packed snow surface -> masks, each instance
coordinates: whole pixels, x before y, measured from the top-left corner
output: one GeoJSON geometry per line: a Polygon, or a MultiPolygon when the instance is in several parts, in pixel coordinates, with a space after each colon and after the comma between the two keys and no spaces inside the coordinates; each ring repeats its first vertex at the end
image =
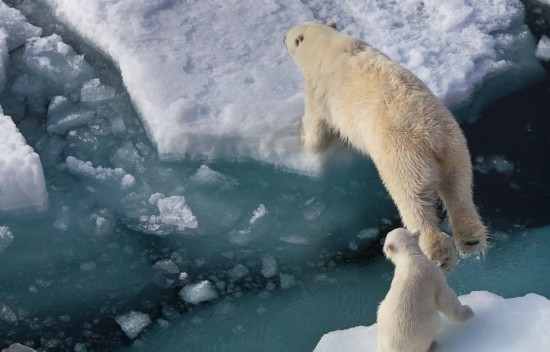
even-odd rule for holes
{"type": "MultiPolygon", "coordinates": [[[[465,101],[482,81],[497,74],[513,75],[521,72],[522,78],[515,84],[524,84],[541,72],[533,55],[535,48],[534,41],[523,22],[523,6],[518,0],[491,0],[476,2],[466,0],[386,1],[378,0],[368,1],[356,0],[341,2],[285,0],[231,1],[189,1],[43,0],[64,21],[111,58],[119,67],[125,85],[147,128],[160,156],[165,159],[181,159],[187,156],[205,158],[251,159],[308,173],[317,173],[322,167],[323,159],[303,153],[298,140],[298,123],[303,110],[302,76],[283,46],[282,40],[288,28],[306,20],[336,20],[341,31],[366,41],[416,73],[446,104],[453,105],[465,101]]],[[[108,96],[109,90],[102,90],[96,94],[108,96]]]]}
{"type": "Polygon", "coordinates": [[[0,113],[0,211],[7,211],[25,209],[43,210],[47,208],[48,198],[45,180],[40,159],[31,147],[27,145],[24,137],[22,136],[11,118],[0,113]]]}
{"type": "MultiPolygon", "coordinates": [[[[47,192],[41,163],[39,157],[27,143],[10,117],[3,114],[3,110],[0,105],[0,211],[26,209],[44,210],[47,206],[47,192]]],[[[4,90],[7,78],[6,73],[8,62],[8,55],[9,51],[22,45],[30,38],[41,34],[42,30],[29,24],[23,15],[18,11],[0,2],[0,93],[4,90]]]]}
{"type": "MultiPolygon", "coordinates": [[[[486,291],[476,291],[458,298],[464,304],[470,305],[476,314],[472,320],[462,324],[454,323],[444,318],[435,339],[440,345],[439,352],[460,352],[464,351],[489,352],[498,351],[502,352],[547,351],[550,344],[550,336],[547,332],[550,321],[550,300],[535,294],[529,294],[523,297],[512,298],[506,299],[486,291]]],[[[313,352],[333,352],[376,351],[376,324],[367,327],[361,326],[345,330],[335,331],[324,335],[313,352]]]]}

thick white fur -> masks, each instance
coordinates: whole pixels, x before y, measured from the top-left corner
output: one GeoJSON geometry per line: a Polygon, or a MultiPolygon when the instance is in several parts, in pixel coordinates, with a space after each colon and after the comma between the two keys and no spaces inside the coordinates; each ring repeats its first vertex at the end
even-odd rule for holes
{"type": "Polygon", "coordinates": [[[469,306],[461,304],[452,290],[446,283],[442,271],[423,254],[418,244],[418,234],[414,234],[407,230],[400,228],[392,231],[387,235],[383,249],[385,254],[395,265],[395,271],[389,292],[379,306],[377,314],[377,352],[421,352],[434,351],[438,345],[434,342],[434,337],[440,321],[439,311],[455,322],[463,322],[473,317],[474,313],[469,306]]]}
{"type": "Polygon", "coordinates": [[[304,148],[312,152],[322,152],[329,143],[332,135],[336,135],[373,160],[385,186],[394,200],[406,228],[421,230],[420,245],[425,254],[447,273],[456,265],[456,254],[451,237],[440,231],[437,211],[438,197],[442,200],[450,220],[456,246],[462,255],[483,253],[486,249],[487,230],[481,221],[472,199],[472,167],[465,137],[451,113],[416,76],[367,44],[337,31],[334,25],[325,25],[313,22],[307,22],[290,29],[285,38],[285,45],[305,76],[305,110],[302,120],[301,137],[304,148]]]}

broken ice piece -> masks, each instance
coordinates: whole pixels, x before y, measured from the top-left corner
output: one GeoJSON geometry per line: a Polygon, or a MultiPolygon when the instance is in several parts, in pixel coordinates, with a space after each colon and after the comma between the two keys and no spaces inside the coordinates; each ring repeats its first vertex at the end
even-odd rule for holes
{"type": "Polygon", "coordinates": [[[117,316],[115,319],[121,328],[128,337],[133,340],[149,325],[153,322],[147,314],[141,312],[131,311],[130,312],[122,315],[117,316]]]}
{"type": "Polygon", "coordinates": [[[202,302],[217,299],[218,295],[215,289],[209,280],[205,280],[200,282],[186,285],[180,290],[179,295],[182,300],[188,303],[196,305],[202,302]]]}

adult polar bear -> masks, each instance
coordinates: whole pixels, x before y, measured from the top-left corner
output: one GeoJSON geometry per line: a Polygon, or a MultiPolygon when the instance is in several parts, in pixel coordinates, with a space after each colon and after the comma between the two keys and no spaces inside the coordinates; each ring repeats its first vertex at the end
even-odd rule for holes
{"type": "Polygon", "coordinates": [[[425,254],[447,273],[456,265],[456,254],[451,237],[440,231],[437,210],[438,194],[449,216],[456,247],[462,255],[481,253],[487,249],[487,231],[478,214],[472,199],[472,168],[465,137],[451,113],[416,76],[367,44],[337,31],[333,22],[326,25],[307,21],[290,29],[284,40],[286,47],[305,76],[305,111],[302,119],[301,136],[303,147],[312,152],[322,152],[334,133],[373,160],[384,184],[396,204],[405,227],[421,231],[420,246],[425,254]]]}

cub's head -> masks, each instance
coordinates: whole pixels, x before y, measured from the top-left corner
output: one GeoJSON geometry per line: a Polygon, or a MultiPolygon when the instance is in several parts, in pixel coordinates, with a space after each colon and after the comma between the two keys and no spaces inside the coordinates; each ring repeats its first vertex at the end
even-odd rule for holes
{"type": "Polygon", "coordinates": [[[289,53],[295,60],[300,67],[303,67],[305,60],[310,60],[312,53],[313,53],[320,49],[324,49],[324,45],[334,33],[337,33],[336,28],[336,22],[331,21],[326,24],[321,24],[313,21],[309,21],[296,26],[289,30],[283,40],[284,43],[289,53]]]}
{"type": "Polygon", "coordinates": [[[418,243],[420,231],[411,232],[403,228],[399,228],[391,231],[386,237],[383,248],[383,251],[386,257],[395,263],[399,258],[403,256],[407,256],[413,253],[419,253],[420,249],[418,243]]]}

